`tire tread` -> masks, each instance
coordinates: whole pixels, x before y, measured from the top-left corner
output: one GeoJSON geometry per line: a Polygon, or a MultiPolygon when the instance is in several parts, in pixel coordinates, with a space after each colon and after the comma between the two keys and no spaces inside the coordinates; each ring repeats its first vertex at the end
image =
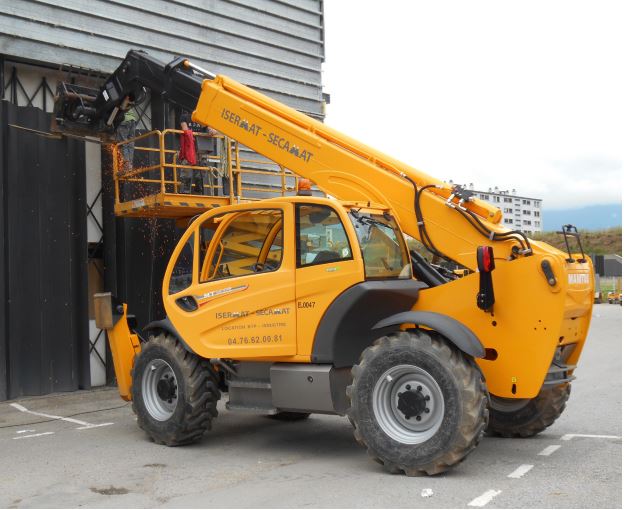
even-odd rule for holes
{"type": "Polygon", "coordinates": [[[463,460],[479,443],[484,435],[488,421],[487,393],[484,378],[474,362],[434,332],[425,332],[417,330],[408,332],[404,331],[379,338],[371,346],[362,352],[359,363],[352,367],[353,382],[347,389],[347,394],[350,405],[347,414],[354,428],[354,436],[357,442],[367,448],[368,454],[377,462],[383,465],[389,473],[404,473],[408,476],[433,475],[446,471],[463,460]],[[463,413],[458,431],[452,444],[442,455],[428,464],[416,466],[402,465],[385,458],[375,450],[374,445],[367,444],[358,426],[353,405],[355,394],[355,386],[358,379],[375,357],[391,346],[399,344],[406,349],[417,349],[434,351],[438,357],[448,364],[449,369],[458,377],[463,387],[461,394],[464,406],[468,411],[463,413]]]}
{"type": "Polygon", "coordinates": [[[166,350],[175,358],[186,381],[186,400],[183,415],[167,433],[163,433],[153,430],[149,425],[148,417],[137,408],[134,397],[139,391],[138,385],[141,378],[136,372],[136,361],[133,370],[133,385],[132,389],[133,399],[132,407],[137,417],[137,423],[155,443],[170,446],[178,446],[192,443],[200,439],[212,427],[212,420],[218,416],[217,403],[220,398],[217,376],[209,362],[186,350],[179,341],[167,334],[162,333],[153,337],[144,345],[142,353],[152,345],[158,345],[166,350]]]}
{"type": "Polygon", "coordinates": [[[532,401],[538,408],[538,409],[529,420],[520,420],[512,424],[500,420],[499,418],[502,412],[494,409],[491,410],[491,419],[487,430],[488,434],[508,438],[526,438],[535,436],[553,424],[561,415],[565,409],[571,392],[571,386],[569,382],[565,384],[544,390],[532,401]]]}

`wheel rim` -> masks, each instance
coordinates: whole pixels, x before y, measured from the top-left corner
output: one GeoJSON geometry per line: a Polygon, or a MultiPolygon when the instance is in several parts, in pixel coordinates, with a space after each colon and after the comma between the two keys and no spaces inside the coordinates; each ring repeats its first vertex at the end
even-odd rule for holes
{"type": "Polygon", "coordinates": [[[433,437],[440,427],[444,416],[444,399],[441,389],[433,377],[426,371],[419,367],[411,365],[398,365],[387,370],[377,382],[373,391],[373,410],[378,424],[387,435],[393,439],[404,444],[420,444],[433,437]]]}
{"type": "Polygon", "coordinates": [[[166,421],[173,415],[178,401],[178,383],[174,372],[171,366],[165,361],[161,359],[155,359],[148,363],[142,381],[142,391],[144,403],[147,411],[153,418],[159,421],[166,421]]]}

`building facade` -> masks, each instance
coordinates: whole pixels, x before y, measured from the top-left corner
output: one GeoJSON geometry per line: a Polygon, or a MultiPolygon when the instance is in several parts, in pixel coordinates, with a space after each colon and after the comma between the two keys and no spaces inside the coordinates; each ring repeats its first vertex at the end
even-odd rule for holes
{"type": "MultiPolygon", "coordinates": [[[[141,49],[166,62],[182,54],[209,71],[225,74],[321,121],[324,113],[321,72],[324,55],[323,0],[11,0],[0,11],[0,130],[3,134],[0,145],[0,245],[0,399],[70,390],[103,384],[113,376],[106,350],[104,334],[95,327],[87,296],[103,289],[112,291],[134,309],[141,325],[158,317],[162,273],[177,236],[172,222],[134,219],[115,220],[112,211],[110,162],[98,144],[46,138],[57,82],[72,80],[95,87],[116,68],[129,49],[141,49]],[[52,272],[71,284],[59,310],[53,301],[55,285],[47,293],[31,292],[20,301],[25,285],[16,275],[32,275],[42,281],[52,272]],[[50,224],[59,221],[59,229],[51,234],[50,224]],[[49,183],[64,182],[62,190],[49,183]],[[53,322],[60,326],[55,335],[53,322]],[[29,217],[28,228],[21,228],[29,217]]],[[[161,99],[154,96],[142,111],[138,127],[142,130],[172,128],[175,115],[161,99]]],[[[261,176],[249,185],[270,187],[272,181],[261,176]]]]}
{"type": "Polygon", "coordinates": [[[515,189],[510,190],[500,190],[498,187],[490,188],[487,191],[475,190],[473,185],[469,183],[468,188],[474,191],[476,197],[487,202],[501,209],[503,216],[501,223],[506,227],[516,230],[520,230],[528,234],[532,234],[542,231],[542,199],[534,198],[518,195],[515,189]]]}

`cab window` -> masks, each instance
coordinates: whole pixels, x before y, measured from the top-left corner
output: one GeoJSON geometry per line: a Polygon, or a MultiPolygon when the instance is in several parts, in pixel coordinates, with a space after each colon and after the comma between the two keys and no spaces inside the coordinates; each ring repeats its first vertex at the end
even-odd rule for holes
{"type": "Polygon", "coordinates": [[[193,264],[194,244],[195,234],[192,234],[184,245],[176,261],[171,274],[169,284],[169,294],[174,294],[185,289],[191,285],[193,276],[193,264]]]}
{"type": "Polygon", "coordinates": [[[226,214],[211,218],[200,227],[200,282],[216,281],[220,279],[274,271],[280,267],[283,255],[283,215],[281,210],[268,209],[226,214]],[[225,225],[220,233],[217,233],[220,224],[225,225]]]}
{"type": "Polygon", "coordinates": [[[408,257],[405,243],[401,232],[392,216],[388,214],[381,214],[363,213],[356,210],[351,210],[349,216],[355,228],[365,265],[365,274],[367,278],[411,278],[411,265],[408,257]]]}
{"type": "Polygon", "coordinates": [[[320,264],[338,262],[352,259],[352,251],[343,225],[336,211],[326,205],[306,204],[298,204],[296,208],[296,223],[297,267],[303,267],[320,264]]]}

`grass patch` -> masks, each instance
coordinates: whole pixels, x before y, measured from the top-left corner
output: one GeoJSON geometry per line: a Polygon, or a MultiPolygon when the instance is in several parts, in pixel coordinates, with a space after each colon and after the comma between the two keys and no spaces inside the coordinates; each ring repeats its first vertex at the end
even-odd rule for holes
{"type": "MultiPolygon", "coordinates": [[[[622,226],[599,230],[579,230],[580,234],[581,240],[585,253],[602,255],[609,254],[622,254],[622,226]]],[[[555,232],[542,232],[534,234],[530,237],[536,240],[545,242],[565,252],[566,250],[564,239],[562,234],[555,232]]],[[[571,249],[574,253],[579,251],[576,243],[573,239],[569,239],[571,245],[571,249]]]]}

